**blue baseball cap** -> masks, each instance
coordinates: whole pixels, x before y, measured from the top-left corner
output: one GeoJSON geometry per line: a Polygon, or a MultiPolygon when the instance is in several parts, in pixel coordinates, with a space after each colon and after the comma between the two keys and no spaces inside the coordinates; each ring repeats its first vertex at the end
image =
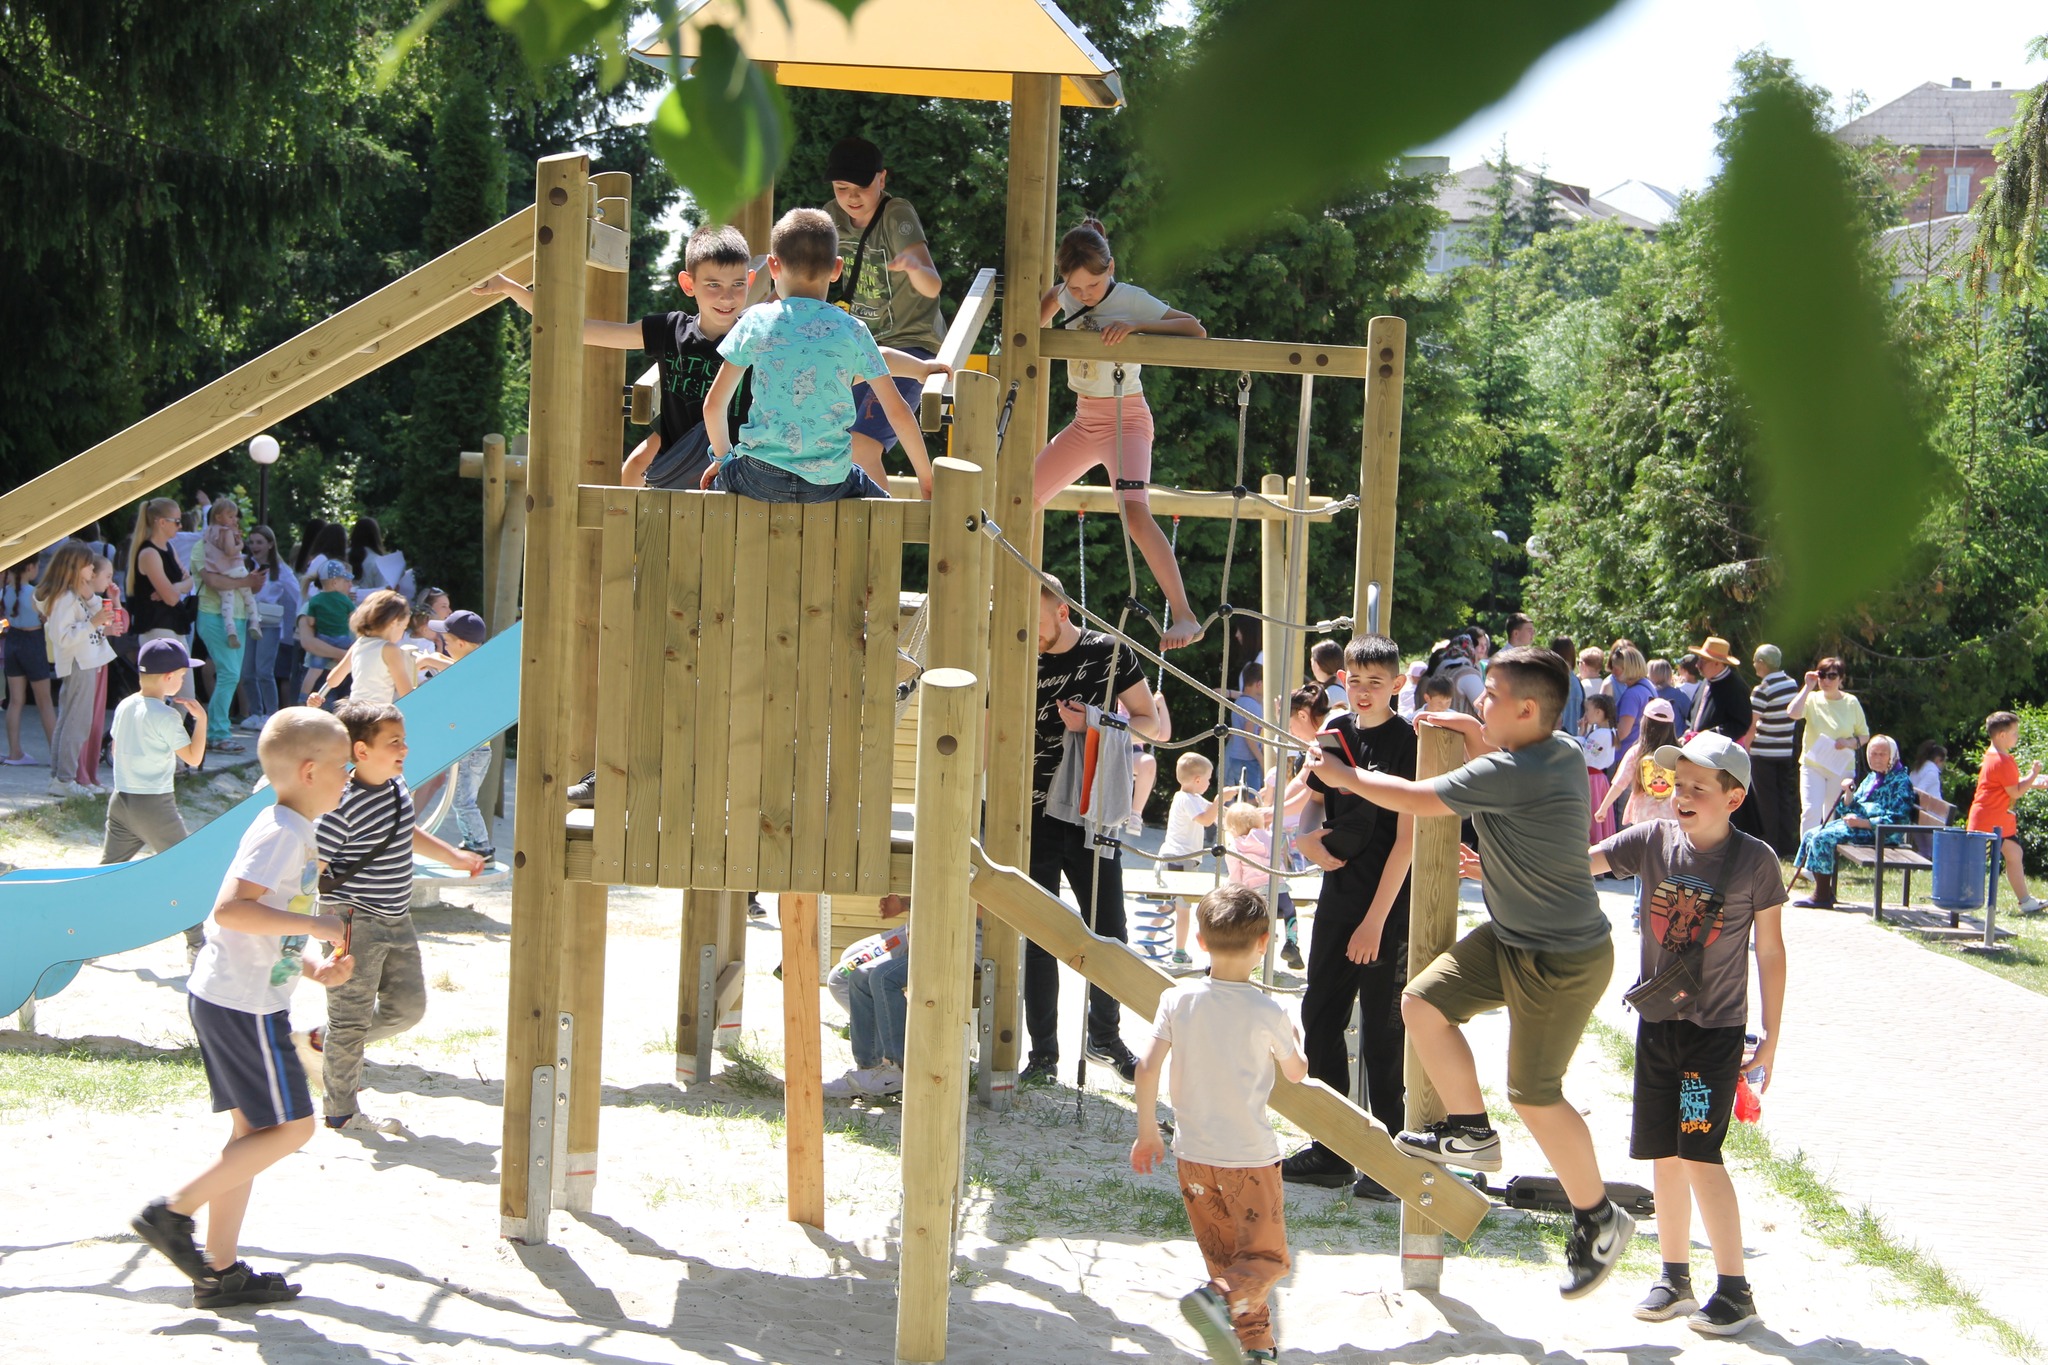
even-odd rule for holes
{"type": "Polygon", "coordinates": [[[141,644],[137,656],[138,673],[145,675],[160,675],[191,668],[192,662],[185,648],[179,641],[169,638],[158,638],[141,644]]]}

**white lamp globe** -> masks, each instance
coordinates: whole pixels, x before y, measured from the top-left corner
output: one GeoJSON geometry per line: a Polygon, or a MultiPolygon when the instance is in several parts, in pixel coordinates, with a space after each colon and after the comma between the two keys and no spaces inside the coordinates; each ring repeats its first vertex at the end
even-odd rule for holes
{"type": "Polygon", "coordinates": [[[252,439],[248,447],[248,453],[251,459],[260,465],[270,465],[278,459],[280,451],[279,442],[272,435],[262,434],[252,439]]]}

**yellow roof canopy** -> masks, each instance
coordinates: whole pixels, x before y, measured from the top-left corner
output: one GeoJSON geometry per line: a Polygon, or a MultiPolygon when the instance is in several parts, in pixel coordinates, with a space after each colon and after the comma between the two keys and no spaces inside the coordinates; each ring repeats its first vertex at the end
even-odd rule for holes
{"type": "MultiPolygon", "coordinates": [[[[1012,73],[1060,75],[1062,104],[1109,109],[1122,103],[1121,84],[1115,69],[1051,0],[865,0],[850,23],[825,0],[787,0],[790,19],[786,24],[776,4],[755,0],[741,13],[732,0],[691,0],[683,6],[682,50],[686,64],[695,53],[695,23],[720,23],[732,30],[752,60],[773,64],[777,81],[786,86],[947,98],[1007,101],[1012,94],[1012,73]]],[[[632,49],[635,58],[664,66],[671,52],[658,37],[632,49]]]]}

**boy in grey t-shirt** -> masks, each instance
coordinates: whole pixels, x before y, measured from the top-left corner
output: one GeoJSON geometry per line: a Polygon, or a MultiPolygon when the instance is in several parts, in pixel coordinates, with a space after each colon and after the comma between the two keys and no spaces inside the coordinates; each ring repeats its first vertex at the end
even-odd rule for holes
{"type": "Polygon", "coordinates": [[[1470,761],[1450,773],[1421,782],[1348,767],[1314,749],[1305,761],[1326,785],[1346,788],[1389,810],[1420,817],[1469,816],[1476,826],[1489,919],[1408,983],[1401,1004],[1409,1039],[1447,1110],[1444,1120],[1396,1137],[1407,1154],[1444,1164],[1492,1172],[1501,1169],[1499,1138],[1487,1117],[1474,1060],[1458,1025],[1504,1004],[1510,1020],[1508,1096],[1551,1164],[1576,1211],[1561,1294],[1581,1298],[1605,1279],[1633,1236],[1633,1219],[1607,1196],[1589,1131],[1577,1110],[1564,1099],[1561,1082],[1594,1007],[1611,977],[1613,951],[1581,842],[1590,823],[1590,796],[1582,754],[1574,743],[1554,732],[1568,692],[1568,667],[1555,653],[1530,647],[1510,647],[1494,657],[1485,678],[1477,719],[1458,712],[1424,712],[1417,721],[1460,732],[1470,761]]]}
{"type": "Polygon", "coordinates": [[[1786,978],[1780,910],[1787,897],[1777,856],[1765,842],[1731,828],[1731,815],[1744,802],[1751,777],[1750,755],[1724,736],[1704,732],[1681,747],[1660,747],[1654,760],[1677,773],[1673,797],[1677,819],[1640,823],[1592,848],[1592,867],[1638,877],[1642,981],[1649,981],[1696,948],[1699,989],[1667,1018],[1642,1020],[1637,1033],[1631,1156],[1654,1163],[1663,1271],[1634,1312],[1639,1319],[1661,1322],[1688,1312],[1691,1327],[1708,1335],[1732,1336],[1758,1317],[1745,1271],[1738,1200],[1721,1155],[1740,1072],[1763,1067],[1767,1086],[1779,1032],[1786,978]],[[1720,1277],[1714,1294],[1701,1306],[1691,1288],[1689,1214],[1697,1201],[1720,1277]],[[1745,1059],[1749,946],[1753,931],[1762,993],[1763,1042],[1745,1059]]]}

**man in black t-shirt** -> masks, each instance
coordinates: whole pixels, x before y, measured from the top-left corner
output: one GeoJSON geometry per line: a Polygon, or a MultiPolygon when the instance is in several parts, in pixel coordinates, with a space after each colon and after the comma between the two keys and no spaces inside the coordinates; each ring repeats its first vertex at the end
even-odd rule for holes
{"type": "MultiPolygon", "coordinates": [[[[1155,737],[1155,709],[1136,654],[1102,634],[1082,631],[1072,620],[1064,599],[1042,588],[1038,629],[1039,651],[1029,875],[1053,896],[1058,896],[1063,873],[1084,918],[1099,935],[1127,942],[1120,852],[1115,849],[1090,849],[1081,826],[1046,815],[1046,800],[1059,766],[1067,732],[1084,727],[1086,706],[1101,706],[1109,693],[1128,710],[1131,732],[1142,739],[1155,737]]],[[[1027,944],[1024,971],[1025,1021],[1031,1047],[1021,1083],[1053,1080],[1057,1064],[1058,960],[1036,944],[1027,944]]],[[[1113,1066],[1126,1082],[1133,1080],[1138,1063],[1120,1036],[1120,1006],[1107,991],[1091,986],[1085,1054],[1113,1066]]]]}
{"type": "MultiPolygon", "coordinates": [[[[1365,1095],[1352,1096],[1392,1133],[1404,1125],[1404,1027],[1400,1001],[1407,974],[1410,869],[1414,832],[1413,817],[1389,812],[1347,790],[1326,785],[1312,770],[1305,779],[1312,796],[1324,804],[1324,827],[1315,839],[1304,838],[1300,846],[1325,872],[1309,952],[1301,1021],[1311,1075],[1342,1094],[1351,1094],[1352,1077],[1345,1037],[1355,1000],[1359,1007],[1365,1095]]],[[[1342,763],[1413,780],[1416,772],[1417,735],[1392,709],[1404,677],[1398,647],[1383,635],[1354,636],[1344,652],[1344,674],[1350,713],[1330,717],[1317,740],[1342,763]]],[[[1352,1182],[1355,1195],[1384,1200],[1394,1197],[1368,1175],[1356,1174],[1348,1161],[1320,1143],[1311,1143],[1282,1162],[1283,1180],[1334,1187],[1352,1182]]]]}

